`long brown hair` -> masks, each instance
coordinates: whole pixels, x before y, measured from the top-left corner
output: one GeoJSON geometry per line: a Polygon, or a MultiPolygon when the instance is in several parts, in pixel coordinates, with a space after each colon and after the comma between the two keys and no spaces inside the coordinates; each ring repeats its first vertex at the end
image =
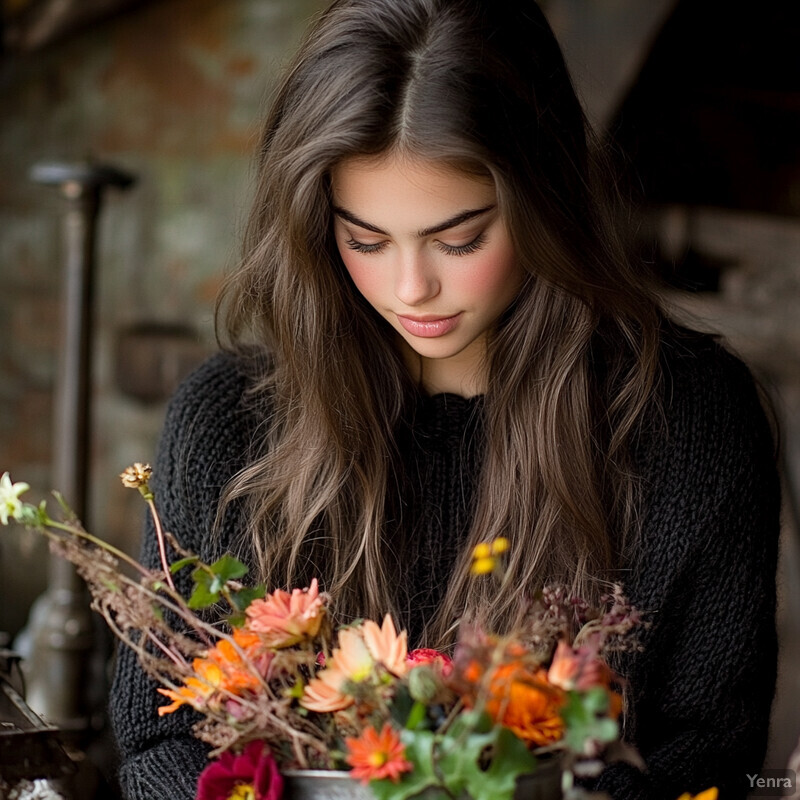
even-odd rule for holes
{"type": "Polygon", "coordinates": [[[462,555],[438,613],[425,632],[429,644],[446,642],[455,619],[487,607],[492,625],[509,626],[518,615],[520,586],[532,590],[546,580],[564,581],[591,598],[616,565],[636,525],[637,485],[629,453],[630,441],[653,397],[658,371],[660,309],[646,274],[627,254],[607,202],[596,190],[596,150],[587,144],[587,127],[556,41],[537,5],[528,0],[338,0],[319,16],[286,73],[269,113],[260,151],[258,185],[240,268],[228,278],[218,306],[218,331],[228,346],[266,353],[252,397],[263,403],[264,429],[249,464],[229,483],[223,501],[243,499],[260,570],[269,585],[290,585],[320,574],[343,616],[382,616],[391,600],[398,559],[387,542],[398,522],[403,479],[397,432],[408,417],[419,391],[401,360],[389,328],[358,293],[346,273],[333,240],[330,204],[330,172],[343,158],[401,152],[492,177],[518,259],[528,275],[520,295],[498,323],[489,343],[480,476],[469,545],[503,534],[513,542],[507,572],[499,587],[467,580],[468,550],[462,555]]]}

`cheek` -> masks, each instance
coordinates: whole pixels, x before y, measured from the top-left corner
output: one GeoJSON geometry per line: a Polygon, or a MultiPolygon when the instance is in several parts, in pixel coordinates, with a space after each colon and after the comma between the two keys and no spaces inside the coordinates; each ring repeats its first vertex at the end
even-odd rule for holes
{"type": "Polygon", "coordinates": [[[473,294],[481,295],[486,299],[515,294],[522,281],[522,270],[518,267],[513,252],[505,251],[489,255],[464,277],[463,285],[466,290],[473,294]]]}
{"type": "Polygon", "coordinates": [[[379,290],[378,281],[379,274],[374,268],[370,268],[368,264],[364,263],[364,259],[349,250],[346,252],[340,252],[346,270],[357,289],[366,299],[371,301],[379,290]]]}

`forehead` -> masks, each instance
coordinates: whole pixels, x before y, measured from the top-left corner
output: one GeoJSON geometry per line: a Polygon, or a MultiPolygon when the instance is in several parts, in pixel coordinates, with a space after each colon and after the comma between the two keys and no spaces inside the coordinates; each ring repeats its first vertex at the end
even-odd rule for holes
{"type": "Polygon", "coordinates": [[[330,172],[334,203],[373,224],[405,230],[414,230],[426,227],[463,211],[490,206],[496,202],[496,191],[492,181],[439,162],[396,154],[378,157],[354,157],[343,160],[330,172]]]}

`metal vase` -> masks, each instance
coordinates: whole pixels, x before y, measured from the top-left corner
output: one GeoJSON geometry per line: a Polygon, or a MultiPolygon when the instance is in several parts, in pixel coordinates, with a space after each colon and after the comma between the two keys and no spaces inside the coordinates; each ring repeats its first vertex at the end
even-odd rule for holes
{"type": "MultiPolygon", "coordinates": [[[[309,770],[286,770],[283,774],[285,779],[284,792],[284,800],[375,800],[370,788],[352,779],[347,771],[309,770]]],[[[513,800],[561,800],[561,774],[558,759],[540,761],[535,773],[521,776],[518,780],[513,800]]],[[[429,789],[416,796],[421,800],[447,800],[444,793],[434,789],[429,789]]],[[[461,800],[469,800],[465,797],[461,800]]]]}

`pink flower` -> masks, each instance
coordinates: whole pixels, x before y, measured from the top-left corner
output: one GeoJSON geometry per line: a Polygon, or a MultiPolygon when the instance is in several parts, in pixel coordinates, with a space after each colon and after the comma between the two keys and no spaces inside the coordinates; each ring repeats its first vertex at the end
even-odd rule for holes
{"type": "Polygon", "coordinates": [[[247,608],[247,629],[258,634],[265,645],[276,648],[285,648],[314,637],[319,631],[325,611],[324,598],[320,596],[317,579],[313,579],[309,588],[301,590],[296,588],[290,593],[279,589],[264,599],[254,600],[247,608]]]}
{"type": "Polygon", "coordinates": [[[612,673],[608,666],[601,660],[595,648],[587,646],[582,646],[574,649],[563,639],[558,642],[551,666],[547,674],[547,678],[550,683],[565,690],[587,690],[597,686],[608,688],[612,677],[612,673]]]}
{"type": "Polygon", "coordinates": [[[281,800],[283,789],[283,779],[268,747],[261,740],[249,743],[242,754],[237,755],[230,752],[224,752],[219,758],[204,769],[199,778],[196,800],[281,800]]]}
{"type": "Polygon", "coordinates": [[[437,667],[441,670],[441,675],[445,678],[449,676],[453,669],[453,663],[451,658],[445,653],[429,648],[419,648],[408,653],[406,662],[409,669],[422,665],[429,665],[437,667]]]}

